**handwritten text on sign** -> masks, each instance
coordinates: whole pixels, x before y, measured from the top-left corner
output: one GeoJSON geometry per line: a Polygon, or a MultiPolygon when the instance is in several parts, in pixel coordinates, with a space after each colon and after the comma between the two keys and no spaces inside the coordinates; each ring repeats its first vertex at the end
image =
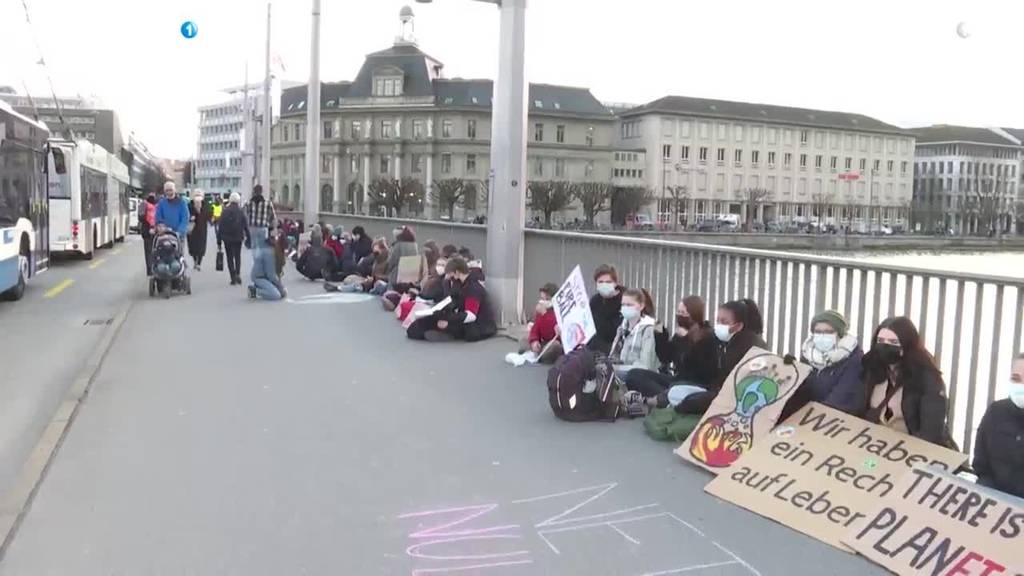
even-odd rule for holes
{"type": "Polygon", "coordinates": [[[1024,509],[997,495],[956,477],[918,466],[906,473],[895,490],[882,500],[869,512],[867,522],[844,537],[844,542],[868,558],[901,575],[1010,575],[1021,576],[1024,572],[1024,509]]]}
{"type": "Polygon", "coordinates": [[[564,350],[568,352],[588,342],[596,333],[596,328],[589,305],[589,300],[580,267],[577,265],[558,291],[554,297],[554,302],[557,322],[561,332],[561,337],[564,350]]]}
{"type": "Polygon", "coordinates": [[[952,471],[966,460],[965,455],[859,419],[816,403],[811,403],[793,415],[759,442],[728,471],[721,474],[705,487],[707,492],[760,514],[837,547],[846,549],[841,540],[852,527],[860,525],[876,501],[894,491],[896,482],[914,465],[928,465],[952,471]]]}

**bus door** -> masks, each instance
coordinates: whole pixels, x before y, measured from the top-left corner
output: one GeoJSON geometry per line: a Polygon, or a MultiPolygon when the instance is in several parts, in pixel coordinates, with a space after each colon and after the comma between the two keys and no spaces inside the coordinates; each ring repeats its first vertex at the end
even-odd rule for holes
{"type": "Polygon", "coordinates": [[[69,150],[55,146],[50,148],[47,160],[48,168],[47,192],[49,207],[49,228],[50,248],[54,251],[67,251],[73,249],[72,228],[72,222],[74,215],[72,196],[72,180],[70,172],[69,160],[71,155],[69,150]]]}

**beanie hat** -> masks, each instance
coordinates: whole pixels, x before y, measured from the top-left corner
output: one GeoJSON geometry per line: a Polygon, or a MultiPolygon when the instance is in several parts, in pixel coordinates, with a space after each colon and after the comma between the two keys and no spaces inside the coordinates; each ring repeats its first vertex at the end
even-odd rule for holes
{"type": "Polygon", "coordinates": [[[843,315],[836,311],[832,310],[826,310],[815,315],[811,322],[811,330],[817,323],[826,323],[834,329],[839,337],[844,337],[848,329],[848,324],[843,315]]]}
{"type": "Polygon", "coordinates": [[[315,227],[310,233],[310,245],[317,247],[322,246],[323,242],[323,236],[321,231],[319,227],[315,227]]]}

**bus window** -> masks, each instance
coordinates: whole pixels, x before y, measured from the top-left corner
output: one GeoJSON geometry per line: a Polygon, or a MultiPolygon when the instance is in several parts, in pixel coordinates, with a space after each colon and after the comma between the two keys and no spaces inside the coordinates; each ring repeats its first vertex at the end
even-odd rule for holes
{"type": "Polygon", "coordinates": [[[66,172],[65,158],[62,150],[56,148],[52,148],[51,151],[52,152],[54,169],[57,174],[65,174],[66,172]]]}

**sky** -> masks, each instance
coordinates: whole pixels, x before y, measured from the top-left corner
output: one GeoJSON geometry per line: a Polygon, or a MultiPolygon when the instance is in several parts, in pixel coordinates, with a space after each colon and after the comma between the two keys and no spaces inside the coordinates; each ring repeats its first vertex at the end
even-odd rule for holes
{"type": "MultiPolygon", "coordinates": [[[[947,124],[1024,127],[1018,70],[1021,60],[1019,23],[1024,17],[1024,2],[1009,0],[785,0],[763,1],[715,0],[529,0],[527,19],[527,75],[530,81],[588,87],[602,101],[640,104],[671,94],[857,112],[900,126],[947,124]],[[967,37],[956,34],[960,23],[967,37]]],[[[250,81],[257,81],[264,70],[266,0],[25,0],[33,25],[27,25],[21,0],[0,0],[0,84],[37,94],[50,92],[33,37],[38,43],[57,94],[96,97],[119,113],[126,138],[130,131],[160,157],[188,158],[195,150],[197,106],[217,102],[220,89],[245,83],[247,62],[250,81]],[[186,19],[196,23],[197,37],[186,40],[179,31],[186,19]]],[[[398,0],[322,0],[321,79],[327,81],[353,79],[366,54],[389,47],[399,32],[398,12],[407,3],[416,13],[416,34],[421,48],[444,63],[447,77],[492,78],[496,75],[498,15],[494,5],[468,0],[435,0],[431,5],[398,0]]],[[[285,65],[284,78],[305,82],[309,73],[311,0],[277,0],[273,2],[272,50],[285,65]]]]}

